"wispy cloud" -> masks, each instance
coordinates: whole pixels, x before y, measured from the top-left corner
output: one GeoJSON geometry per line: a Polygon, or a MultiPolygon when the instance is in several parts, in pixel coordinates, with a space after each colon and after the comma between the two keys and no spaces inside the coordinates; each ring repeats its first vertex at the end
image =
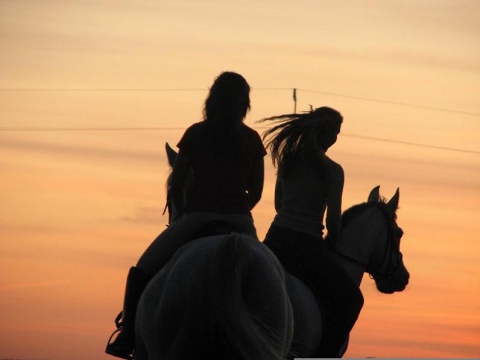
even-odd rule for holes
{"type": "Polygon", "coordinates": [[[0,285],[0,291],[14,290],[23,289],[37,288],[46,287],[53,287],[61,285],[65,285],[73,282],[70,280],[53,280],[53,281],[31,282],[24,282],[8,284],[0,285]]]}
{"type": "Polygon", "coordinates": [[[51,141],[45,141],[30,139],[29,140],[21,139],[2,138],[0,141],[0,148],[21,151],[48,154],[46,155],[71,156],[85,158],[102,158],[114,161],[130,160],[155,161],[166,161],[163,149],[159,147],[158,152],[136,151],[124,148],[120,142],[117,148],[112,147],[106,148],[100,146],[82,144],[73,142],[69,143],[64,139],[60,141],[57,139],[51,139],[51,141]]]}
{"type": "Polygon", "coordinates": [[[142,207],[137,209],[136,213],[131,216],[122,216],[119,220],[133,223],[148,224],[157,224],[160,222],[165,222],[167,218],[167,214],[163,214],[164,210],[160,207],[142,207]]]}
{"type": "Polygon", "coordinates": [[[480,72],[479,57],[469,57],[452,54],[448,55],[439,53],[435,53],[431,50],[427,49],[422,50],[405,47],[386,47],[366,47],[358,48],[350,47],[346,48],[338,47],[324,47],[301,49],[305,54],[321,58],[327,57],[355,61],[373,62],[377,63],[379,62],[396,64],[400,63],[404,64],[430,67],[431,66],[441,67],[455,69],[462,69],[474,72],[480,72]]]}

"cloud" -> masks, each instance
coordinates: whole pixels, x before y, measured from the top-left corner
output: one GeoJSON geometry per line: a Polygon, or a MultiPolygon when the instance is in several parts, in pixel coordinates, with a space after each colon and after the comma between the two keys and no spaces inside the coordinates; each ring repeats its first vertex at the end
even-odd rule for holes
{"type": "Polygon", "coordinates": [[[45,154],[51,156],[63,156],[76,157],[84,159],[92,158],[97,159],[101,158],[105,160],[114,161],[134,160],[135,161],[151,161],[156,162],[161,161],[166,163],[166,156],[162,148],[159,146],[158,151],[136,150],[129,149],[120,142],[114,146],[107,148],[93,144],[86,144],[86,141],[79,140],[76,144],[75,140],[67,144],[68,136],[59,140],[57,138],[49,137],[50,141],[45,140],[27,139],[14,139],[3,137],[0,141],[0,149],[19,151],[38,154],[45,154]]]}
{"type": "Polygon", "coordinates": [[[52,287],[62,285],[62,286],[68,284],[72,283],[72,281],[70,280],[52,280],[52,281],[30,282],[23,282],[10,284],[0,285],[0,291],[14,290],[21,289],[26,289],[44,287],[52,287]]]}
{"type": "Polygon", "coordinates": [[[382,47],[363,47],[359,48],[353,47],[328,47],[306,48],[299,48],[304,54],[320,58],[336,58],[356,62],[361,61],[379,63],[378,62],[395,64],[402,63],[402,64],[431,67],[432,66],[453,69],[461,69],[476,72],[480,72],[480,65],[479,58],[472,56],[464,56],[452,54],[448,55],[426,49],[421,50],[402,46],[386,46],[382,47]]]}
{"type": "Polygon", "coordinates": [[[166,222],[168,217],[166,213],[163,215],[164,209],[163,207],[142,207],[137,210],[133,216],[124,216],[119,218],[120,221],[123,221],[138,224],[150,224],[157,225],[161,222],[166,222]]]}

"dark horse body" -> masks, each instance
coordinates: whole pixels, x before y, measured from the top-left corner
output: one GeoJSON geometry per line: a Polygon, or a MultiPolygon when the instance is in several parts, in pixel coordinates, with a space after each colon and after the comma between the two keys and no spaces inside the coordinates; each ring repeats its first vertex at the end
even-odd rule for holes
{"type": "MultiPolygon", "coordinates": [[[[322,313],[312,292],[302,281],[284,271],[276,256],[262,242],[247,236],[233,233],[196,239],[181,248],[166,266],[152,280],[146,289],[139,304],[136,323],[137,345],[135,356],[136,360],[231,359],[281,359],[313,356],[322,339],[322,313]]],[[[343,214],[343,231],[337,243],[337,253],[332,255],[359,287],[365,271],[375,279],[378,290],[387,294],[403,290],[409,282],[409,275],[403,263],[400,247],[401,229],[397,226],[395,212],[398,206],[399,194],[398,190],[389,202],[382,201],[377,187],[372,190],[366,203],[354,206],[343,214]]]]}

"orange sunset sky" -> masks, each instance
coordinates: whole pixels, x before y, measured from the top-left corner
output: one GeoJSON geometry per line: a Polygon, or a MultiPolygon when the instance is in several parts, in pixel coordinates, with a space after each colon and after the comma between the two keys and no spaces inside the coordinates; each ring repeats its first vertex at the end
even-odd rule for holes
{"type": "MultiPolygon", "coordinates": [[[[114,359],[103,352],[122,303],[125,275],[146,247],[165,227],[166,217],[161,215],[165,202],[164,185],[168,172],[164,150],[165,141],[175,146],[187,126],[201,119],[202,104],[214,79],[221,71],[230,70],[242,73],[252,86],[252,109],[245,122],[262,133],[260,118],[293,111],[292,88],[297,88],[297,112],[324,105],[338,109],[345,116],[341,136],[328,154],[345,169],[344,208],[364,201],[372,187],[381,185],[381,194],[390,198],[399,186],[401,194],[398,222],[405,232],[401,248],[412,280],[404,293],[380,295],[367,275],[361,286],[366,302],[352,334],[346,357],[480,357],[480,17],[479,0],[204,0],[146,1],[71,0],[1,1],[0,7],[0,359],[48,360],[114,359]]],[[[273,199],[274,171],[267,156],[264,195],[252,214],[262,240],[274,215],[273,199]]]]}

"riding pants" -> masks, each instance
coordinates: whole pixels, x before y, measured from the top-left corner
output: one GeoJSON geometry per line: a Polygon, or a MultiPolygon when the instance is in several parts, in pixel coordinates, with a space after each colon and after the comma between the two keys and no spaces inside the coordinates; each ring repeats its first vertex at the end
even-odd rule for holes
{"type": "Polygon", "coordinates": [[[244,214],[224,214],[203,212],[185,214],[178,220],[172,224],[157,237],[145,251],[138,261],[137,267],[147,274],[153,276],[166,265],[176,251],[194,238],[205,225],[213,221],[220,221],[230,224],[236,231],[253,237],[258,239],[255,227],[251,216],[244,214]]]}
{"type": "Polygon", "coordinates": [[[307,234],[274,225],[272,225],[267,234],[264,243],[273,251],[287,271],[307,283],[312,289],[321,303],[322,313],[326,318],[324,322],[326,329],[321,349],[314,356],[338,357],[340,349],[356,321],[364,302],[362,294],[358,287],[339,264],[332,258],[326,249],[322,237],[317,238],[307,234]]]}

